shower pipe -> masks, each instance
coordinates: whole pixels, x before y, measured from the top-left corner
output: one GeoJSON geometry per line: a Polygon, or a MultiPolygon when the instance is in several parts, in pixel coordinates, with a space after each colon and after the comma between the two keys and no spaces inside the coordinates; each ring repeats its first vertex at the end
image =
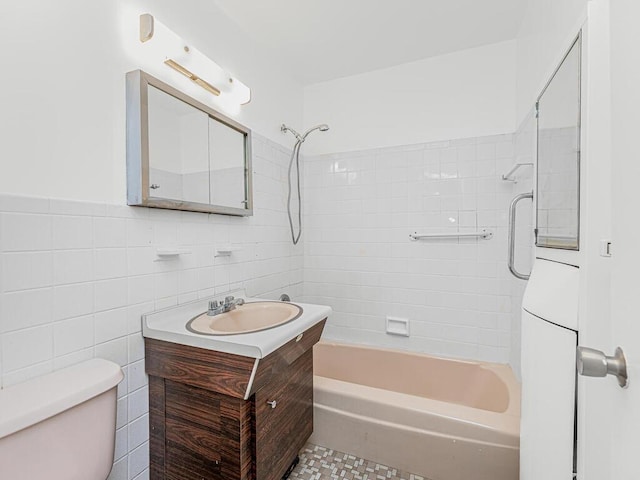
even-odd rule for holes
{"type": "Polygon", "coordinates": [[[301,135],[295,130],[283,124],[281,126],[281,132],[285,133],[288,132],[292,133],[297,140],[293,148],[288,170],[288,184],[287,211],[293,245],[297,245],[302,233],[302,217],[301,194],[300,179],[299,154],[301,146],[304,142],[309,134],[316,130],[323,132],[329,130],[329,126],[325,124],[321,124],[311,128],[301,135]],[[298,233],[295,232],[291,210],[292,186],[291,177],[294,161],[296,168],[296,177],[298,208],[298,233]]]}

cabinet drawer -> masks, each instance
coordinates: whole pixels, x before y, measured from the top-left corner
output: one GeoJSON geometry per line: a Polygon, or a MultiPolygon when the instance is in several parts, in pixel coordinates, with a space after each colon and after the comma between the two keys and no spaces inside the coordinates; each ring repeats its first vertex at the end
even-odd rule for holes
{"type": "Polygon", "coordinates": [[[256,393],[255,400],[256,480],[280,480],[312,432],[313,418],[313,373],[312,350],[308,350],[293,363],[289,369],[272,378],[271,382],[256,393]],[[274,409],[268,402],[277,402],[274,409]]]}

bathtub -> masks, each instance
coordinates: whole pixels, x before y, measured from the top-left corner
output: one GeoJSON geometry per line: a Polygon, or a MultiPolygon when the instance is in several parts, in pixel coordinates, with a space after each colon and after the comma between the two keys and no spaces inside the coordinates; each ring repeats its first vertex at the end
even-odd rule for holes
{"type": "Polygon", "coordinates": [[[517,480],[519,476],[519,441],[520,387],[510,368],[504,365],[453,360],[413,353],[344,344],[321,342],[314,347],[314,432],[310,441],[315,444],[346,452],[434,480],[517,480]]]}

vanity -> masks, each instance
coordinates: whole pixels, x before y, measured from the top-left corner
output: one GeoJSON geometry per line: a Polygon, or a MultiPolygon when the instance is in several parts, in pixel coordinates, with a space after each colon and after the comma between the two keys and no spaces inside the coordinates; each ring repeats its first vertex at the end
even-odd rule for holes
{"type": "Polygon", "coordinates": [[[292,304],[246,299],[246,303],[223,315],[211,317],[211,324],[240,319],[238,326],[247,327],[250,314],[263,329],[244,333],[229,332],[209,334],[199,332],[186,326],[200,316],[207,310],[207,299],[143,315],[143,333],[145,337],[146,371],[149,376],[150,442],[150,478],[154,480],[280,480],[297,459],[297,455],[313,431],[313,346],[320,339],[330,308],[318,305],[292,304]],[[279,305],[300,307],[300,315],[278,326],[265,328],[264,318],[272,316],[279,305]]]}

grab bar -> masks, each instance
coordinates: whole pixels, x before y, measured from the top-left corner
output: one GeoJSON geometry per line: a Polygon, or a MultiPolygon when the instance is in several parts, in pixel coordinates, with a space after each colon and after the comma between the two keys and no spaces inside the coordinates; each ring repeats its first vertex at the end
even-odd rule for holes
{"type": "Polygon", "coordinates": [[[491,231],[486,230],[482,230],[477,232],[466,232],[458,233],[460,232],[444,233],[431,233],[419,234],[417,233],[409,234],[410,240],[417,240],[425,238],[447,238],[470,237],[478,237],[484,239],[488,239],[492,238],[493,234],[491,231]]]}
{"type": "Polygon", "coordinates": [[[517,278],[525,280],[529,279],[530,275],[520,273],[516,270],[514,265],[515,261],[515,234],[516,212],[516,207],[519,201],[528,198],[533,199],[533,192],[528,192],[516,196],[511,202],[509,210],[509,221],[508,244],[508,267],[511,273],[517,278]]]}

